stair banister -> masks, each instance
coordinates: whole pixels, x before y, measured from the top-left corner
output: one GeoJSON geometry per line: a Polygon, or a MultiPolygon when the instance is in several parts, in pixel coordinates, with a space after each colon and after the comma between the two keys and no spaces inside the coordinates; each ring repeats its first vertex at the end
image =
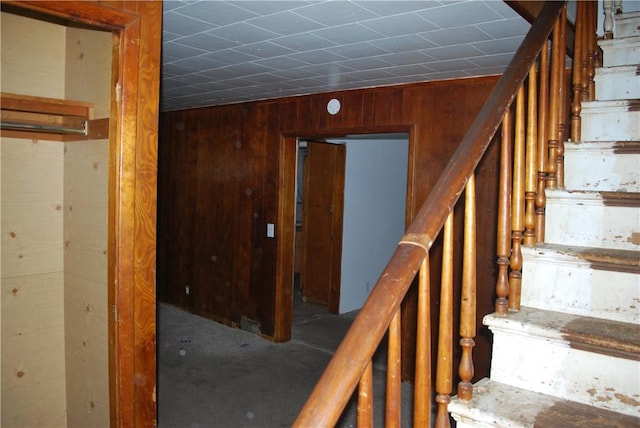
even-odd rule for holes
{"type": "Polygon", "coordinates": [[[399,310],[401,303],[434,241],[439,233],[483,155],[528,73],[566,2],[547,2],[510,63],[463,139],[396,249],[392,257],[311,394],[294,423],[294,427],[325,427],[334,426],[368,366],[392,319],[399,310]]]}

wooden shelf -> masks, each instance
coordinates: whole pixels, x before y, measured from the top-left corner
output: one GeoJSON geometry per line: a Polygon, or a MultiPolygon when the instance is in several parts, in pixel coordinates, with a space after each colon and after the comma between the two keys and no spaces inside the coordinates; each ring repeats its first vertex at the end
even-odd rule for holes
{"type": "Polygon", "coordinates": [[[0,135],[4,137],[38,139],[45,139],[59,141],[66,141],[104,138],[108,138],[108,119],[93,120],[93,103],[23,95],[8,93],[0,93],[0,135]]]}

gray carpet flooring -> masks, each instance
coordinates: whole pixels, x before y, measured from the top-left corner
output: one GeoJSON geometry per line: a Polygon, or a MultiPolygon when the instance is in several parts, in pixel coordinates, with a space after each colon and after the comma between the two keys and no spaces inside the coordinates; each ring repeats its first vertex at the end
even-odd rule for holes
{"type": "MultiPolygon", "coordinates": [[[[316,306],[297,302],[294,306],[292,340],[286,343],[276,344],[246,331],[229,327],[161,303],[158,309],[158,427],[163,428],[206,428],[210,427],[241,428],[247,427],[278,428],[291,426],[300,410],[352,321],[355,313],[340,316],[331,314],[316,306]]],[[[374,426],[383,426],[384,362],[384,349],[374,358],[374,426]]],[[[412,393],[411,384],[403,384],[403,426],[411,426],[410,407],[412,393]]],[[[353,397],[338,424],[339,427],[356,427],[356,405],[353,397]]]]}

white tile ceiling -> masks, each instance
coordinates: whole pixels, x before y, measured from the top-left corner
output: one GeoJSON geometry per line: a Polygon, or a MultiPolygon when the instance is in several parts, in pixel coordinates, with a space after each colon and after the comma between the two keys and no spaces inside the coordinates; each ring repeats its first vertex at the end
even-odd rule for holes
{"type": "Polygon", "coordinates": [[[164,1],[161,104],[164,111],[330,91],[501,73],[509,62],[530,26],[503,1],[457,1],[349,0],[308,1],[290,0],[188,1],[164,1]]]}

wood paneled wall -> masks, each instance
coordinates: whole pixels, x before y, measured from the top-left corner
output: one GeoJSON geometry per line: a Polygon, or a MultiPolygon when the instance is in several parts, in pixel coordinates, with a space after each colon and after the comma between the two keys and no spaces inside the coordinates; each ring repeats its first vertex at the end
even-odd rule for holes
{"type": "MultiPolygon", "coordinates": [[[[262,334],[278,340],[286,340],[288,332],[280,331],[276,311],[278,296],[283,294],[285,305],[288,298],[286,287],[292,287],[287,268],[283,274],[276,274],[276,260],[279,253],[291,255],[291,274],[293,261],[293,232],[277,229],[275,239],[266,238],[266,223],[284,224],[277,219],[283,204],[294,203],[283,198],[282,177],[294,168],[295,156],[289,156],[283,151],[284,135],[311,137],[335,136],[358,133],[410,131],[409,195],[407,200],[408,220],[415,214],[496,82],[497,77],[485,77],[330,93],[233,105],[161,113],[159,142],[158,243],[158,299],[226,324],[237,325],[245,318],[256,322],[262,334]],[[343,108],[333,117],[326,112],[327,101],[334,97],[340,99],[343,108]]],[[[495,157],[491,155],[483,164],[478,183],[478,194],[480,207],[478,246],[482,256],[478,263],[479,284],[482,290],[477,302],[489,312],[493,306],[495,231],[487,217],[495,212],[497,183],[495,157]]],[[[408,319],[414,316],[414,304],[411,295],[403,310],[408,319]]],[[[404,335],[410,341],[411,326],[404,335]]],[[[438,243],[432,252],[438,257],[438,243]]]]}

